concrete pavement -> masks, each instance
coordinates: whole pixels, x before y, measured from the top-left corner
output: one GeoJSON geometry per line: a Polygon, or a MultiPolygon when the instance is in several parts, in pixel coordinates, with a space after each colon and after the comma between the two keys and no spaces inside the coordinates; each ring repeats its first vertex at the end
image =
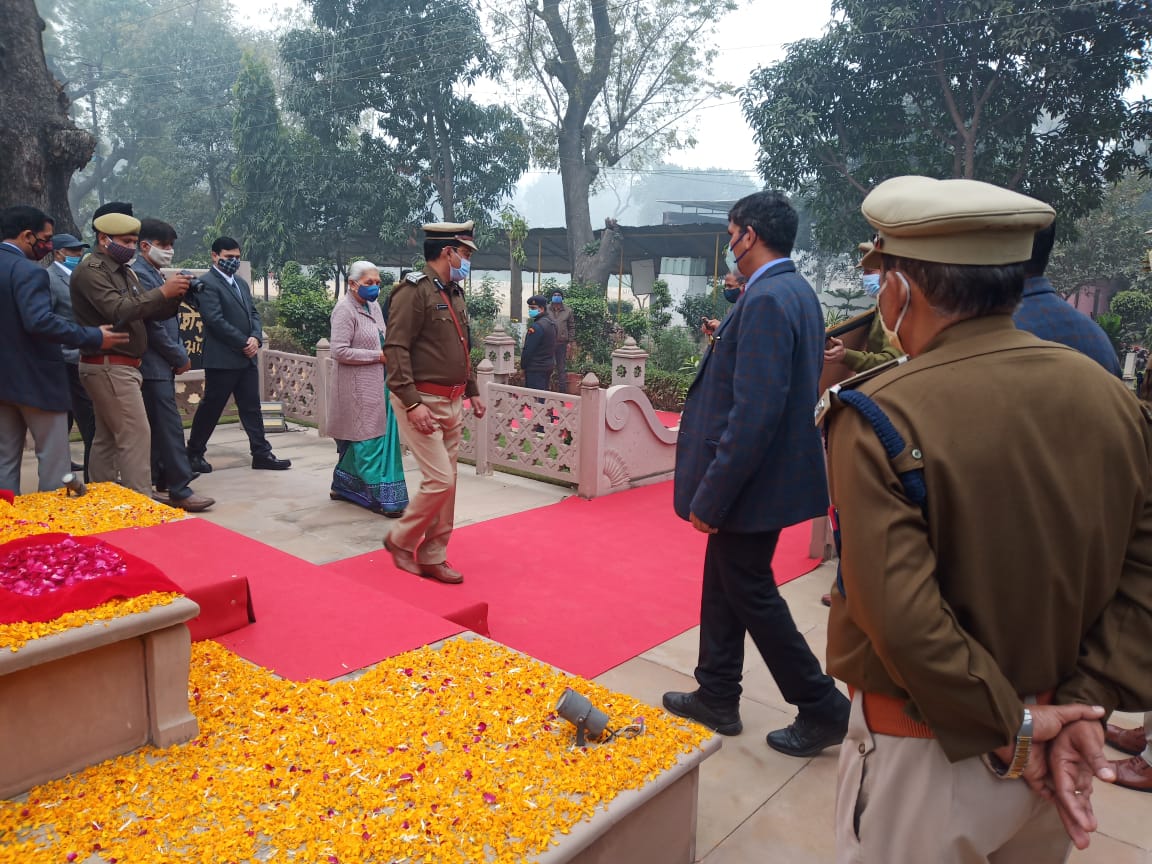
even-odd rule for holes
{"type": "MultiPolygon", "coordinates": [[[[725,739],[721,751],[701,766],[697,858],[707,864],[763,864],[766,860],[796,864],[831,864],[833,857],[832,827],[837,749],[811,759],[795,759],[773,752],[764,741],[764,734],[791,721],[792,715],[750,641],[746,651],[744,691],[741,709],[745,730],[741,736],[725,739]]],[[[216,470],[193,483],[197,492],[215,497],[219,503],[202,517],[318,564],[379,549],[388,520],[353,505],[327,499],[335,456],[335,444],[304,428],[268,436],[278,456],[293,459],[293,468],[285,472],[255,472],[250,469],[246,438],[237,424],[218,427],[206,456],[216,470]]],[[[1094,800],[1101,827],[1088,851],[1071,856],[1074,864],[1152,864],[1152,800],[1148,795],[1098,784],[1094,800]]],[[[663,691],[692,689],[699,628],[694,628],[601,675],[596,681],[658,707],[663,691]]],[[[477,477],[470,466],[461,466],[456,524],[477,522],[550,504],[572,493],[568,489],[499,473],[490,478],[477,477]]],[[[818,657],[824,658],[827,615],[818,598],[833,579],[830,564],[782,588],[798,625],[818,657]]],[[[28,453],[24,465],[24,491],[35,491],[35,460],[28,453]]],[[[1116,722],[1134,726],[1142,721],[1137,715],[1118,715],[1116,722]]],[[[418,472],[408,463],[409,489],[419,484],[418,472]]],[[[699,569],[701,562],[690,561],[685,566],[699,569]]]]}

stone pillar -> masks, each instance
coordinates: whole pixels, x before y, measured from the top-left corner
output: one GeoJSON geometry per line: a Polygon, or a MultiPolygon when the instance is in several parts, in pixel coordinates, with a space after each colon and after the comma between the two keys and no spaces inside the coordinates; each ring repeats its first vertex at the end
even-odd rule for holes
{"type": "Polygon", "coordinates": [[[604,476],[605,427],[607,392],[599,386],[599,379],[590,371],[581,382],[580,395],[578,495],[590,499],[602,494],[601,487],[604,476]]]}
{"type": "Polygon", "coordinates": [[[320,437],[327,437],[327,407],[329,398],[330,374],[330,344],[328,339],[322,337],[316,344],[316,385],[317,389],[316,416],[318,427],[318,433],[320,437]]]}
{"type": "MultiPolygon", "coordinates": [[[[483,417],[476,418],[475,427],[475,460],[476,474],[489,477],[493,472],[489,456],[489,446],[491,438],[491,416],[487,411],[483,417]]],[[[492,403],[490,397],[490,385],[495,378],[494,365],[487,356],[477,365],[476,378],[480,398],[489,408],[492,403]]],[[[485,351],[489,348],[486,338],[485,351]]]]}
{"type": "Polygon", "coordinates": [[[635,339],[630,336],[625,339],[623,345],[612,353],[613,385],[630,385],[642,388],[644,386],[646,365],[649,354],[637,345],[635,339]]]}
{"type": "Polygon", "coordinates": [[[510,376],[515,370],[516,366],[515,349],[515,340],[505,332],[503,326],[498,326],[484,340],[484,350],[485,358],[490,362],[495,382],[507,385],[510,376]]]}
{"type": "Polygon", "coordinates": [[[154,746],[163,748],[189,740],[197,734],[197,719],[189,712],[188,691],[188,672],[190,664],[190,632],[184,623],[146,634],[144,645],[150,739],[154,746]]]}

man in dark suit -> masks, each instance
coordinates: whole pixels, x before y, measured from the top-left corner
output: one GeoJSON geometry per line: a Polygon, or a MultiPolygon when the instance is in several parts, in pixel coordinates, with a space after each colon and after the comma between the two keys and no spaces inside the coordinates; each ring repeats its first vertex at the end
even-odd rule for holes
{"type": "Polygon", "coordinates": [[[676,513],[708,536],[703,576],[699,660],[694,674],[700,687],[691,693],[666,692],[664,708],[730,736],[743,731],[739,713],[745,634],[750,634],[785,699],[799,710],[790,726],[767,734],[770,747],[795,757],[811,756],[844,739],[850,706],[806,644],[775,584],[771,562],[782,528],[825,514],[828,503],[823,449],[813,420],[824,341],[824,320],[816,295],[789,258],[799,222],[796,212],[780,192],[760,192],[741,199],[729,213],[730,246],[740,272],[748,277],[746,289],[717,330],[687,396],[678,439],[674,492],[676,513]]]}
{"type": "Polygon", "coordinates": [[[214,470],[205,459],[206,447],[229,397],[234,396],[242,425],[249,439],[253,469],[284,470],[291,466],[290,460],[276,458],[265,436],[260,408],[260,393],[257,355],[261,344],[262,326],[247,283],[236,275],[241,256],[239,243],[230,237],[219,237],[212,245],[212,268],[202,278],[205,287],[195,298],[204,326],[204,338],[202,354],[205,377],[205,393],[194,417],[187,448],[191,471],[203,474],[214,470]]]}
{"type": "Polygon", "coordinates": [[[26,435],[31,432],[35,444],[39,470],[39,491],[57,490],[70,468],[67,420],[70,398],[61,345],[95,351],[126,342],[129,336],[112,332],[112,326],[82,327],[53,312],[49,275],[45,269],[34,264],[52,251],[53,220],[37,208],[17,206],[0,210],[0,368],[5,372],[0,378],[0,488],[20,492],[20,469],[26,435]]]}
{"type": "MultiPolygon", "coordinates": [[[[48,268],[52,298],[52,308],[55,313],[70,321],[75,320],[72,308],[70,284],[72,270],[81,262],[85,250],[91,247],[71,234],[64,233],[52,236],[53,262],[48,268]]],[[[91,400],[80,379],[78,368],[80,355],[78,349],[66,347],[62,351],[69,383],[71,403],[68,426],[70,432],[74,421],[81,435],[84,453],[82,466],[72,462],[72,472],[83,471],[85,481],[89,481],[88,470],[91,449],[95,434],[96,423],[94,409],[91,400]]]]}
{"type": "MultiPolygon", "coordinates": [[[[189,466],[185,443],[183,421],[177,406],[174,376],[189,371],[191,364],[180,336],[178,310],[166,317],[146,320],[147,346],[141,358],[142,394],[150,428],[152,481],[160,498],[173,506],[191,512],[202,512],[215,504],[214,499],[194,493],[189,484],[197,477],[189,466]]],[[[144,290],[157,288],[166,281],[161,269],[171,265],[174,254],[173,245],[178,235],[170,224],[154,218],[142,219],[138,237],[138,252],[131,266],[144,290]]]]}

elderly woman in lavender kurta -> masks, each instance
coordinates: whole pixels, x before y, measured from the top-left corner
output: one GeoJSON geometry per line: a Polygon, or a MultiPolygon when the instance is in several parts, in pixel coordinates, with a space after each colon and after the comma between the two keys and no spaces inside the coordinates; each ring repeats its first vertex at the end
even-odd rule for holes
{"type": "Polygon", "coordinates": [[[337,441],[339,461],[333,476],[331,498],[350,501],[392,517],[401,516],[408,502],[396,422],[387,397],[383,345],[385,325],[377,299],[381,288],[378,268],[369,261],[356,261],[349,269],[347,294],[337,303],[331,315],[331,356],[336,361],[328,402],[327,432],[337,441]]]}

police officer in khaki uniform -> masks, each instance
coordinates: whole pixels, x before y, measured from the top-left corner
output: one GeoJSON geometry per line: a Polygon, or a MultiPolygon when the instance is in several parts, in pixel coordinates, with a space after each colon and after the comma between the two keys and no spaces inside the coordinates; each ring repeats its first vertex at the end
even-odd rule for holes
{"type": "Polygon", "coordinates": [[[421,468],[422,482],[403,516],[396,523],[384,543],[398,569],[451,584],[462,582],[464,576],[447,563],[446,550],[453,527],[458,453],[463,424],[463,398],[468,397],[476,417],[482,417],[487,409],[479,397],[471,362],[467,312],[462,285],[468,278],[472,253],[477,248],[473,239],[473,222],[439,223],[423,225],[425,268],[407,274],[391,292],[385,347],[387,381],[401,436],[421,468]]]}
{"type": "Polygon", "coordinates": [[[169,318],[176,313],[189,284],[189,277],[174,274],[153,290],[143,290],[129,263],[135,255],[140,222],[132,214],[132,205],[115,201],[98,208],[91,225],[96,233],[96,248],[73,269],[70,287],[74,316],[78,324],[93,326],[112,320],[118,330],[129,333],[128,342],[100,352],[81,354],[79,370],[80,380],[92,400],[97,424],[90,457],[89,476],[94,482],[117,482],[144,495],[151,496],[150,429],[142,395],[141,359],[148,343],[144,320],[169,318]]]}
{"type": "Polygon", "coordinates": [[[1019,302],[1034,232],[1052,221],[1053,210],[1035,199],[975,181],[900,177],[876,186],[861,207],[878,236],[867,261],[882,272],[878,308],[892,341],[912,358],[879,367],[826,395],[830,484],[841,544],[841,573],[829,618],[828,669],[854,691],[851,724],[840,753],[836,824],[838,862],[1044,863],[1065,860],[1069,835],[1082,848],[1095,828],[1090,799],[1092,778],[1115,779],[1102,752],[1104,712],[1152,707],[1147,647],[1152,643],[1152,432],[1148,414],[1119,381],[1082,354],[1015,329],[1011,316],[1019,302]]]}

